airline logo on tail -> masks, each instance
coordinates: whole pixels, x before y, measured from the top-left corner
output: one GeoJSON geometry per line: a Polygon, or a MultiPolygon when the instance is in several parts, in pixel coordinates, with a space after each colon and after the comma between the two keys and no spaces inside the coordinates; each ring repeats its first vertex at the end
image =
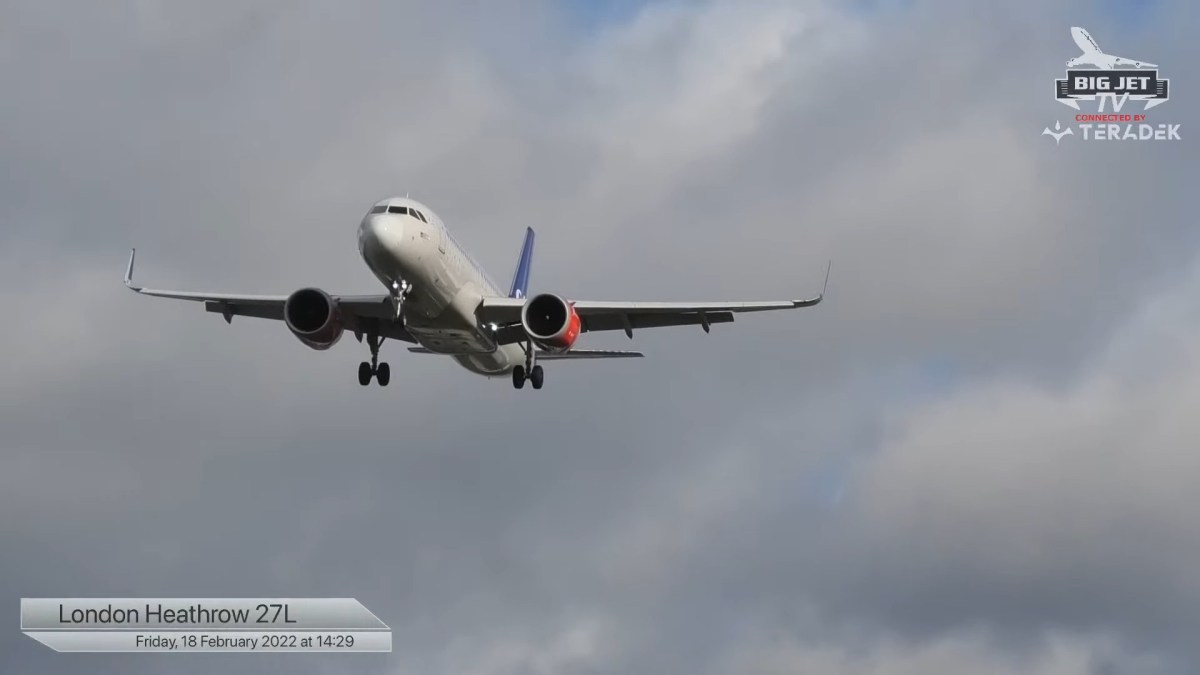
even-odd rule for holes
{"type": "Polygon", "coordinates": [[[510,288],[509,297],[522,299],[527,297],[532,262],[535,234],[533,228],[527,228],[526,232],[510,288]]]}
{"type": "Polygon", "coordinates": [[[1169,79],[1160,78],[1157,64],[1104,52],[1089,32],[1081,27],[1071,27],[1070,33],[1081,54],[1066,60],[1066,78],[1055,80],[1055,100],[1080,112],[1074,116],[1076,130],[1069,126],[1064,131],[1058,121],[1053,130],[1046,126],[1041,135],[1050,135],[1058,145],[1065,135],[1076,136],[1083,140],[1180,140],[1179,124],[1162,123],[1150,125],[1146,111],[1169,101],[1169,79]],[[1140,113],[1125,112],[1124,107],[1131,101],[1141,101],[1143,105],[1140,113]],[[1084,113],[1080,103],[1096,101],[1096,113],[1084,113]]]}

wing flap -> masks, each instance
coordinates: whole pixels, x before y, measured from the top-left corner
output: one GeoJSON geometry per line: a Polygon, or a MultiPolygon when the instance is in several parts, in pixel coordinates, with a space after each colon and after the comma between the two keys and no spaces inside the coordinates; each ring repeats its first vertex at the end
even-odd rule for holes
{"type": "MultiPolygon", "coordinates": [[[[633,358],[642,358],[645,354],[635,351],[587,349],[573,350],[564,353],[556,353],[541,351],[536,352],[536,360],[567,360],[590,359],[633,358]]],[[[410,347],[407,351],[417,354],[446,355],[439,352],[435,352],[423,347],[410,347]]]]}
{"type": "Polygon", "coordinates": [[[225,301],[219,301],[205,300],[205,311],[222,314],[228,323],[233,316],[243,316],[274,320],[283,320],[283,303],[264,304],[264,303],[255,304],[225,301]]]}
{"type": "MultiPolygon", "coordinates": [[[[628,315],[616,313],[603,314],[595,313],[581,317],[582,332],[623,331],[632,338],[632,330],[651,328],[698,325],[704,326],[706,331],[711,324],[734,322],[733,312],[705,313],[664,313],[652,314],[648,313],[628,315]]],[[[497,345],[524,343],[529,337],[520,322],[501,326],[493,333],[493,338],[497,345]]]]}
{"type": "Polygon", "coordinates": [[[702,315],[698,313],[649,313],[625,315],[621,314],[594,314],[586,316],[580,315],[584,332],[631,330],[675,326],[699,325],[734,322],[733,312],[707,312],[702,315]]]}
{"type": "Polygon", "coordinates": [[[583,349],[579,350],[572,350],[565,353],[558,353],[538,352],[537,356],[537,360],[544,360],[548,361],[557,360],[602,359],[625,358],[641,358],[645,356],[642,352],[634,351],[612,350],[594,350],[583,349]]]}

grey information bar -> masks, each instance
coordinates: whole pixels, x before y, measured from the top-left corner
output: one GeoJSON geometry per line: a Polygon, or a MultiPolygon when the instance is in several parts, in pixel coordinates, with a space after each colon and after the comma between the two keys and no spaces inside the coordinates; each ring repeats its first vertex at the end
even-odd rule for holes
{"type": "Polygon", "coordinates": [[[325,632],[303,631],[275,631],[269,632],[241,631],[59,631],[27,631],[26,635],[58,652],[139,652],[162,653],[201,652],[392,652],[392,635],[390,631],[329,631],[325,632]]]}
{"type": "Polygon", "coordinates": [[[348,598],[21,598],[21,631],[105,631],[153,629],[177,631],[203,629],[226,630],[282,631],[312,630],[320,631],[388,630],[387,626],[356,599],[348,598]]]}

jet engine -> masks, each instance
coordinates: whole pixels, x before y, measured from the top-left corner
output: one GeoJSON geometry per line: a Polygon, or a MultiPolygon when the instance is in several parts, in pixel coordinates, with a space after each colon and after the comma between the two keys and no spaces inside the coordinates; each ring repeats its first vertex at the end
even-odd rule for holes
{"type": "Polygon", "coordinates": [[[533,342],[544,350],[559,353],[568,351],[576,341],[581,331],[581,321],[572,304],[557,295],[549,294],[540,294],[529,299],[522,309],[521,316],[522,325],[533,342]]]}
{"type": "Polygon", "coordinates": [[[284,319],[288,329],[303,343],[314,350],[325,350],[333,346],[340,338],[343,332],[343,324],[336,304],[328,293],[316,288],[305,288],[295,292],[289,296],[284,305],[284,319]]]}

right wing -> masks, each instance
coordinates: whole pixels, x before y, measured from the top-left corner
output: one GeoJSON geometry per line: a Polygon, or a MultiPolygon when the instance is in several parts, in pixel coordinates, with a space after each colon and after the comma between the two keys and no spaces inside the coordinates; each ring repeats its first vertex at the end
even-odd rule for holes
{"type": "MultiPolygon", "coordinates": [[[[132,250],[124,280],[127,287],[140,294],[149,296],[192,301],[204,303],[206,311],[220,314],[231,324],[233,316],[244,316],[282,321],[284,317],[284,305],[289,296],[283,295],[245,295],[195,292],[150,289],[132,284],[136,250],[132,250]]],[[[377,329],[380,336],[412,343],[417,342],[405,329],[401,322],[395,321],[391,296],[384,294],[379,295],[331,296],[341,311],[346,330],[357,333],[367,332],[368,328],[377,329]]]]}

